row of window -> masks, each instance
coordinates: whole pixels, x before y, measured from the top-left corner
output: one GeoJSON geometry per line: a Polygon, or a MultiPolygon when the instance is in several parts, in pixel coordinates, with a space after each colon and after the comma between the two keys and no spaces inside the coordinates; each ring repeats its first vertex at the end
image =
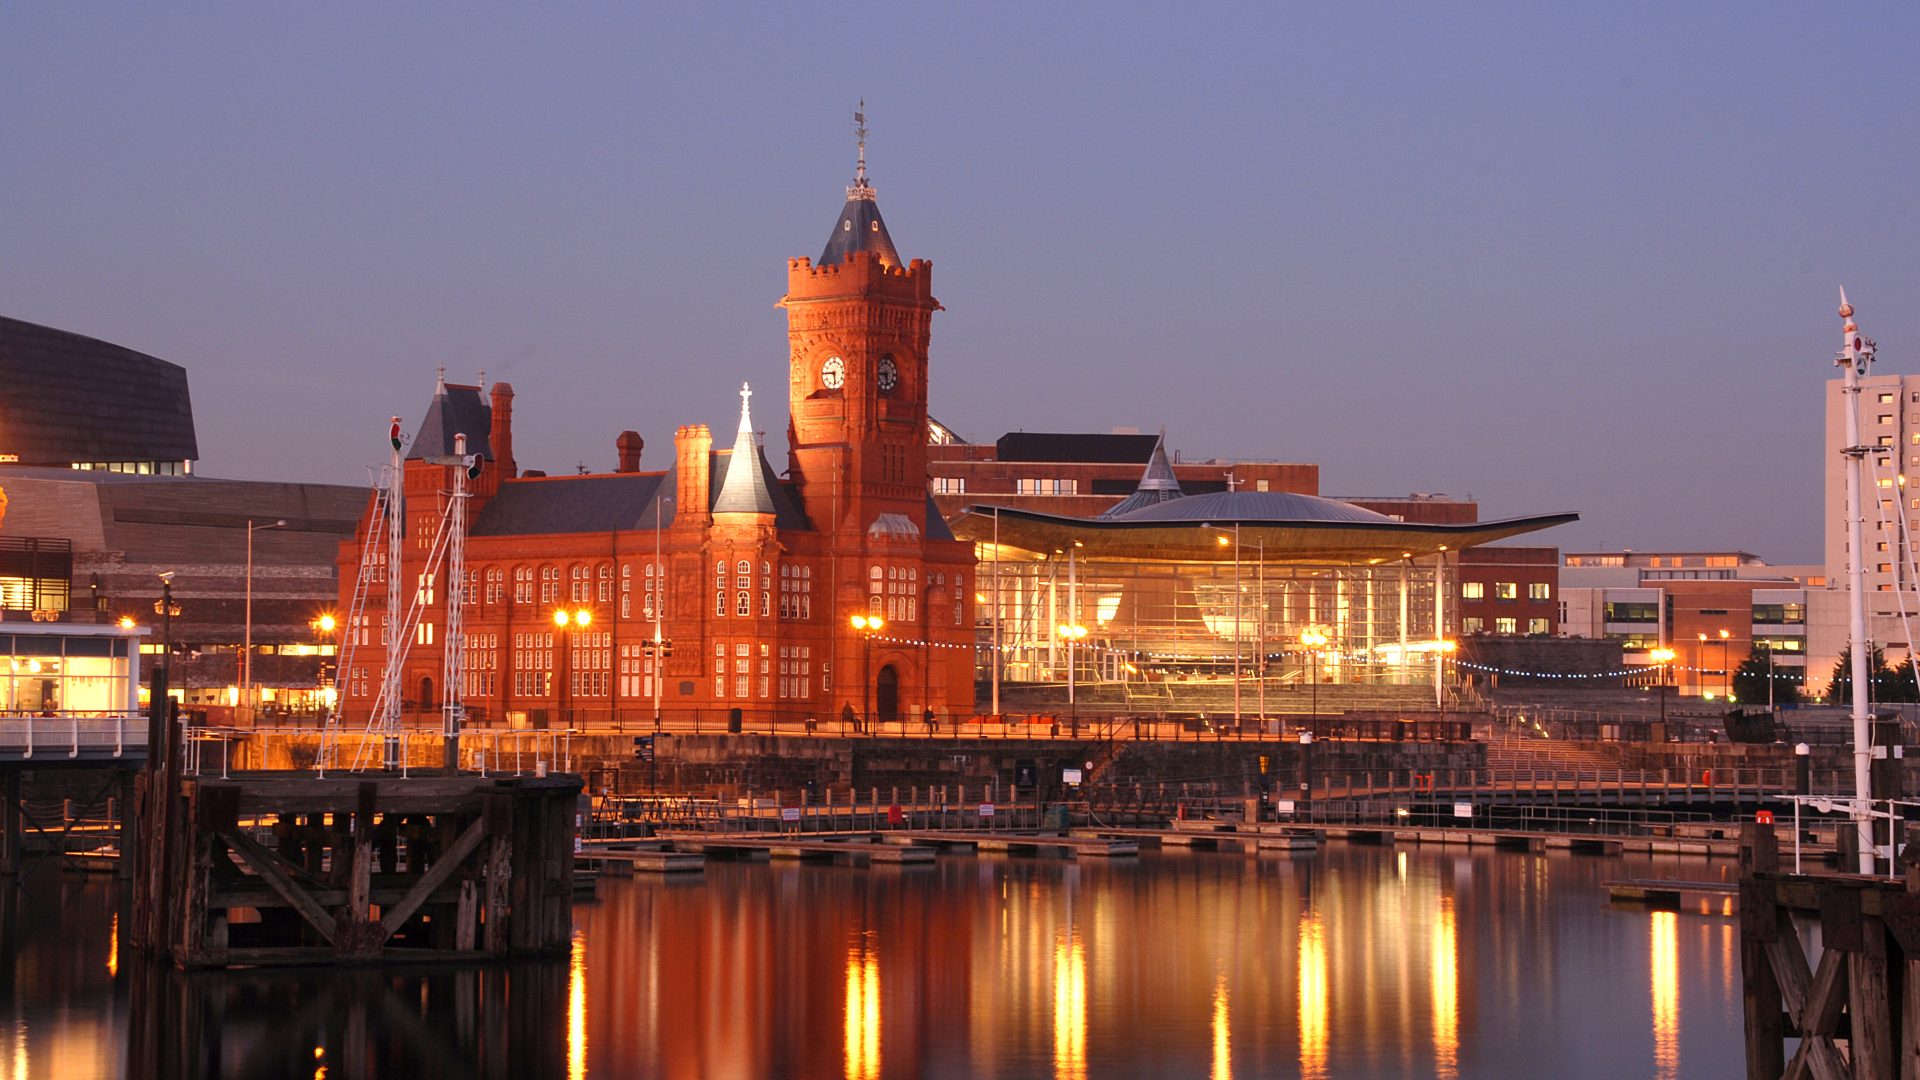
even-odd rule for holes
{"type": "MultiPolygon", "coordinates": [[[[1461,582],[1461,598],[1468,600],[1479,600],[1488,597],[1487,583],[1475,581],[1461,582]]],[[[1493,582],[1492,597],[1497,600],[1517,600],[1519,596],[1519,585],[1514,582],[1493,582]]],[[[1528,599],[1538,601],[1551,600],[1551,584],[1542,582],[1527,584],[1528,599]]]]}
{"type": "MultiPolygon", "coordinates": [[[[1493,634],[1510,635],[1520,633],[1518,619],[1511,617],[1499,617],[1491,620],[1493,634]]],[[[1462,617],[1461,628],[1463,634],[1487,633],[1488,621],[1478,617],[1462,617]]],[[[1526,621],[1526,634],[1545,634],[1550,632],[1549,620],[1545,618],[1531,618],[1526,621]]]]}

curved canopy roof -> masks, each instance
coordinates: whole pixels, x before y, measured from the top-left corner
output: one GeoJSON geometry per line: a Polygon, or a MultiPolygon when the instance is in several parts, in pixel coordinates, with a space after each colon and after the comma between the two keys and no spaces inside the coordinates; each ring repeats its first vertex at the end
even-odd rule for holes
{"type": "Polygon", "coordinates": [[[1232,549],[1220,541],[1238,532],[1240,558],[1287,564],[1348,565],[1378,564],[1479,545],[1579,520],[1577,513],[1562,513],[1459,524],[1409,523],[1334,500],[1288,493],[1234,491],[1166,500],[1111,519],[1090,519],[1001,507],[972,506],[952,524],[958,539],[1000,545],[1001,557],[1042,556],[1078,545],[1081,558],[1144,562],[1214,562],[1235,558],[1232,549]]]}
{"type": "Polygon", "coordinates": [[[1392,523],[1391,517],[1346,502],[1296,493],[1236,490],[1193,495],[1161,501],[1116,515],[1110,520],[1171,523],[1270,522],[1277,521],[1312,522],[1392,523]]]}

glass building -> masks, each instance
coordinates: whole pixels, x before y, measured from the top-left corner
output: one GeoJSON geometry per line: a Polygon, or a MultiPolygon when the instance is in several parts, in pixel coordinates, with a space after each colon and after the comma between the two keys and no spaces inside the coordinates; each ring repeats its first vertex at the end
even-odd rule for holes
{"type": "Polygon", "coordinates": [[[1570,513],[1459,524],[1409,523],[1350,504],[1303,494],[1239,490],[1188,496],[1181,494],[1162,449],[1157,449],[1136,494],[1095,519],[989,506],[972,506],[953,523],[956,536],[976,542],[980,560],[977,603],[983,682],[1121,687],[1128,702],[1138,696],[1178,702],[1183,690],[1199,692],[1209,683],[1271,680],[1280,685],[1433,684],[1456,627],[1450,588],[1458,550],[1578,520],[1570,513]]]}
{"type": "Polygon", "coordinates": [[[140,709],[139,634],[112,626],[8,621],[0,624],[0,717],[108,718],[136,714],[140,709]]]}

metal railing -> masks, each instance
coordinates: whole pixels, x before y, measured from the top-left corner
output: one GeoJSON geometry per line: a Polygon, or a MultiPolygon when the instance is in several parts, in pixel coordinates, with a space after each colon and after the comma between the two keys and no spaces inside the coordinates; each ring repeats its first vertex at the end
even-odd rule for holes
{"type": "Polygon", "coordinates": [[[123,758],[130,750],[143,757],[146,747],[148,723],[145,717],[131,714],[71,712],[59,715],[0,719],[0,756],[17,757],[23,760],[51,758],[123,758]]]}

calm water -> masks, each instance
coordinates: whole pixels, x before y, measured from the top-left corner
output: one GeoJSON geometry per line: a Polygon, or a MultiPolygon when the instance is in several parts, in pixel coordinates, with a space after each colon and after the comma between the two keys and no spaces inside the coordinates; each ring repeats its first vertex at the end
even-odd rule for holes
{"type": "Polygon", "coordinates": [[[603,880],[599,900],[576,907],[576,947],[566,961],[483,971],[180,975],[112,958],[124,902],[118,887],[37,867],[0,907],[0,1080],[16,1077],[637,1077],[1737,1077],[1740,1069],[1736,922],[1718,913],[1656,913],[1609,906],[1597,883],[1615,876],[1707,877],[1723,863],[1334,845],[1306,858],[1172,853],[1110,862],[943,856],[936,866],[886,869],[714,863],[703,880],[603,880]]]}

